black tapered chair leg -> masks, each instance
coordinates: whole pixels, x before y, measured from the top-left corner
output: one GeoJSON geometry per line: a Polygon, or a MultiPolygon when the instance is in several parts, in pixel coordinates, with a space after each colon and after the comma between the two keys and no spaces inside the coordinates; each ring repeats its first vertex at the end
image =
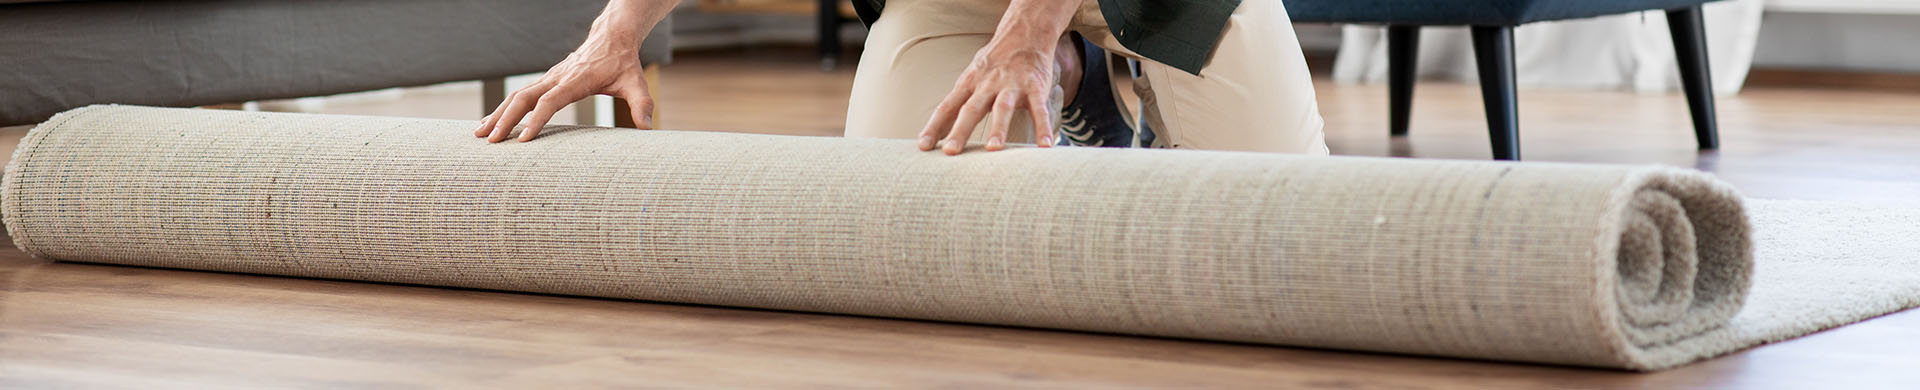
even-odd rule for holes
{"type": "Polygon", "coordinates": [[[817,45],[822,70],[831,70],[836,68],[841,53],[840,38],[840,25],[842,21],[839,11],[839,0],[819,0],[817,14],[817,45]]]}
{"type": "Polygon", "coordinates": [[[1699,150],[1712,150],[1718,147],[1717,123],[1714,91],[1712,86],[1711,73],[1702,12],[1700,5],[1667,11],[1667,17],[1675,48],[1685,92],[1688,100],[1699,150]]]}
{"type": "Polygon", "coordinates": [[[1520,160],[1515,69],[1513,51],[1513,26],[1474,26],[1471,28],[1493,155],[1494,160],[1520,160]]]}
{"type": "Polygon", "coordinates": [[[1390,136],[1403,136],[1408,135],[1414,87],[1417,77],[1417,68],[1420,39],[1420,26],[1410,25],[1392,25],[1387,27],[1389,67],[1388,71],[1390,99],[1390,136]]]}

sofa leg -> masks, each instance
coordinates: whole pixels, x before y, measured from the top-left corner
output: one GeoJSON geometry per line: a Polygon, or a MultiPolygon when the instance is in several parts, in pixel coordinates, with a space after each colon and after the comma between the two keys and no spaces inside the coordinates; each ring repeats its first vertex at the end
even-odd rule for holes
{"type": "Polygon", "coordinates": [[[1390,136],[1404,136],[1408,134],[1414,88],[1417,77],[1417,69],[1420,40],[1420,26],[1412,25],[1391,25],[1387,27],[1388,45],[1388,70],[1390,101],[1390,136]]]}
{"type": "Polygon", "coordinates": [[[1672,36],[1685,92],[1688,100],[1699,150],[1712,150],[1718,148],[1717,123],[1714,91],[1712,85],[1709,57],[1707,49],[1703,17],[1700,5],[1667,11],[1667,18],[1672,36]]]}
{"type": "Polygon", "coordinates": [[[840,26],[842,20],[839,11],[840,0],[819,0],[816,20],[818,31],[817,42],[822,71],[830,71],[836,68],[841,53],[840,40],[840,26]]]}
{"type": "Polygon", "coordinates": [[[482,79],[482,99],[481,116],[490,115],[504,101],[506,94],[505,81],[505,77],[500,77],[496,78],[482,79]]]}
{"type": "Polygon", "coordinates": [[[1494,160],[1520,160],[1515,70],[1513,52],[1513,28],[1509,26],[1472,26],[1472,33],[1494,160]]]}

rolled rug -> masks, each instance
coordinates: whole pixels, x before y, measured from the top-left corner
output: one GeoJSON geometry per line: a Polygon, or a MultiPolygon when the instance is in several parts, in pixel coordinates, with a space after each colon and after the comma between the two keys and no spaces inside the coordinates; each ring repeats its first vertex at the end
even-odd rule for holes
{"type": "Polygon", "coordinates": [[[1705,174],[1672,168],[1296,156],[1248,153],[1089,148],[1017,149],[952,157],[916,150],[909,141],[555,127],[534,142],[490,144],[470,136],[474,122],[93,105],[61,114],[31,131],[6,168],[0,203],[8,232],[23,251],[60,260],[447,286],[1006,325],[1282,345],[1644,370],[1674,366],[1757,343],[1719,332],[1743,305],[1754,263],[1747,216],[1733,188],[1705,174]]]}

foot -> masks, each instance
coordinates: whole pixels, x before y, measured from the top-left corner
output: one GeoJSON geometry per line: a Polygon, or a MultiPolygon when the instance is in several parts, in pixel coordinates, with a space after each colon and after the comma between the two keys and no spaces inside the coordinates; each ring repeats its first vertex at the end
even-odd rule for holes
{"type": "Polygon", "coordinates": [[[1063,42],[1062,52],[1071,54],[1061,57],[1075,57],[1068,60],[1061,60],[1062,67],[1061,78],[1068,102],[1062,111],[1060,125],[1057,129],[1058,145],[1067,146],[1125,147],[1132,146],[1135,130],[1127,124],[1119,100],[1113,94],[1110,78],[1108,74],[1106,52],[1075,34],[1070,34],[1071,42],[1063,42]]]}

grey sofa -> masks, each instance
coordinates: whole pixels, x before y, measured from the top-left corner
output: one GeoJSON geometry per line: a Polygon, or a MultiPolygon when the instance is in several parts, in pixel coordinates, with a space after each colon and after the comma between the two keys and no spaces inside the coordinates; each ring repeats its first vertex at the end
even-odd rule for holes
{"type": "MultiPolygon", "coordinates": [[[[545,70],[579,45],[605,0],[528,1],[510,0],[120,0],[78,1],[0,0],[0,126],[35,123],[66,109],[97,103],[188,106],[322,95],[465,80],[482,80],[545,70]]],[[[664,22],[644,45],[643,62],[662,63],[670,60],[670,24],[664,22]]]]}

